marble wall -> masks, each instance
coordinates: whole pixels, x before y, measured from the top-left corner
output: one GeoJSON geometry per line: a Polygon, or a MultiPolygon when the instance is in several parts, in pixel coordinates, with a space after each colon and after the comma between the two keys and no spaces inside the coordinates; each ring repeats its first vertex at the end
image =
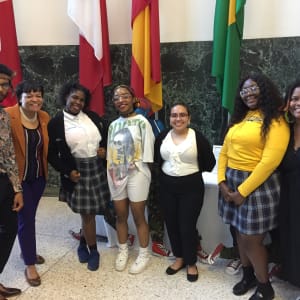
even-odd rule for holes
{"type": "MultiPolygon", "coordinates": [[[[176,101],[186,101],[191,108],[192,116],[192,126],[201,131],[206,135],[212,144],[217,144],[221,142],[222,128],[226,122],[227,114],[222,110],[220,96],[216,93],[215,80],[211,76],[212,42],[184,42],[180,43],[167,43],[161,44],[161,58],[164,106],[160,113],[160,117],[168,124],[167,118],[170,105],[176,101]]],[[[71,80],[76,80],[78,75],[78,46],[28,46],[19,48],[20,52],[24,78],[34,78],[42,82],[45,88],[45,110],[54,115],[59,108],[56,103],[57,94],[62,83],[71,80]]],[[[288,84],[296,78],[300,78],[300,37],[288,37],[286,38],[244,40],[241,51],[241,77],[250,72],[260,71],[271,77],[283,92],[288,84]]],[[[106,111],[105,118],[112,120],[117,116],[110,100],[112,87],[116,84],[124,83],[129,85],[130,75],[131,45],[111,45],[111,56],[113,76],[113,86],[105,88],[106,104],[106,111]]],[[[54,186],[58,185],[58,175],[51,169],[49,184],[54,186]]]]}

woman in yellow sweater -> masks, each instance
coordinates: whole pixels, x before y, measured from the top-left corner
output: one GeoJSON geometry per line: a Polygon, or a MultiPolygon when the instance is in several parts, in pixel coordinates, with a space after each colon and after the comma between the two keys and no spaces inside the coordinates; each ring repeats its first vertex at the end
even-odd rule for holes
{"type": "Polygon", "coordinates": [[[267,232],[278,226],[278,210],[280,190],[279,179],[276,169],[281,161],[287,147],[289,136],[289,129],[280,112],[282,100],[276,87],[268,78],[263,75],[254,74],[242,80],[235,100],[235,106],[220,154],[218,166],[218,180],[220,192],[219,207],[219,212],[224,222],[233,226],[236,231],[238,246],[243,269],[243,279],[233,287],[233,294],[242,295],[252,288],[257,287],[256,292],[252,295],[251,300],[262,299],[273,299],[274,291],[268,279],[267,254],[263,241],[267,232]]]}

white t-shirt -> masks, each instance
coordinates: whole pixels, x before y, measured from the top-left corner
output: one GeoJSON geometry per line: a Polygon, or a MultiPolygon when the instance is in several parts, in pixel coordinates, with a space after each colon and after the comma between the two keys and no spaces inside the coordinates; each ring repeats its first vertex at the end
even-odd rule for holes
{"type": "Polygon", "coordinates": [[[144,173],[147,177],[151,178],[151,174],[147,163],[153,163],[154,141],[154,135],[150,124],[146,118],[141,115],[135,115],[135,116],[127,118],[120,117],[110,124],[108,132],[107,159],[107,173],[110,184],[113,183],[114,187],[123,187],[127,184],[128,170],[135,169],[144,173]]]}
{"type": "Polygon", "coordinates": [[[173,141],[171,134],[172,130],[168,132],[166,136],[161,145],[160,152],[163,159],[162,170],[164,173],[170,176],[184,176],[189,175],[195,173],[199,171],[197,156],[197,148],[195,132],[193,129],[189,128],[189,130],[185,140],[177,145],[173,141]]]}

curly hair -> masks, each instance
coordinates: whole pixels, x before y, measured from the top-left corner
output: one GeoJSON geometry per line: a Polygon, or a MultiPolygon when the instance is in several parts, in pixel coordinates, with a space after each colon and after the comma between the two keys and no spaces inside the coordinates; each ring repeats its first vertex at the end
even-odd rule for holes
{"type": "Polygon", "coordinates": [[[258,99],[258,107],[261,111],[264,117],[261,131],[261,135],[264,139],[266,137],[269,131],[270,125],[273,119],[277,119],[281,116],[282,112],[280,110],[283,104],[283,100],[278,89],[272,81],[266,76],[262,74],[250,74],[242,79],[239,84],[235,99],[234,111],[230,120],[227,130],[234,125],[242,121],[246,115],[250,108],[245,104],[240,95],[240,91],[242,88],[245,82],[249,79],[253,80],[258,85],[260,92],[258,99]]]}
{"type": "Polygon", "coordinates": [[[33,80],[25,80],[21,82],[16,86],[15,93],[18,100],[18,103],[21,104],[20,101],[23,93],[38,92],[40,92],[43,98],[44,94],[44,87],[40,83],[33,80]]]}
{"type": "Polygon", "coordinates": [[[89,105],[91,98],[91,94],[89,90],[89,89],[82,85],[77,82],[68,82],[62,86],[59,92],[58,101],[61,105],[65,106],[66,104],[67,98],[72,92],[81,91],[84,93],[85,98],[84,105],[84,109],[86,109],[89,105]]]}

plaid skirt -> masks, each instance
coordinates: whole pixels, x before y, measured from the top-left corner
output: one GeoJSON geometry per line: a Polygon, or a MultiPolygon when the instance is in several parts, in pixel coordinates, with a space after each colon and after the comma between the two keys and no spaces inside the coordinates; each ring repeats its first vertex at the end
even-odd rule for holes
{"type": "Polygon", "coordinates": [[[91,158],[76,158],[77,169],[80,173],[80,178],[78,183],[76,184],[72,193],[63,191],[66,200],[71,209],[76,213],[87,214],[97,214],[101,215],[106,214],[107,210],[110,206],[110,195],[108,187],[106,174],[106,170],[103,165],[101,160],[97,157],[93,157],[91,158]]]}
{"type": "MultiPolygon", "coordinates": [[[[225,224],[229,224],[236,228],[240,233],[247,234],[261,234],[269,231],[278,226],[278,212],[280,196],[280,191],[279,174],[275,171],[268,179],[248,196],[242,205],[238,206],[231,202],[226,202],[220,192],[219,195],[218,208],[220,216],[221,216],[225,224]]],[[[230,189],[237,190],[237,187],[249,176],[251,172],[248,172],[227,168],[226,173],[227,183],[230,189]]]]}

